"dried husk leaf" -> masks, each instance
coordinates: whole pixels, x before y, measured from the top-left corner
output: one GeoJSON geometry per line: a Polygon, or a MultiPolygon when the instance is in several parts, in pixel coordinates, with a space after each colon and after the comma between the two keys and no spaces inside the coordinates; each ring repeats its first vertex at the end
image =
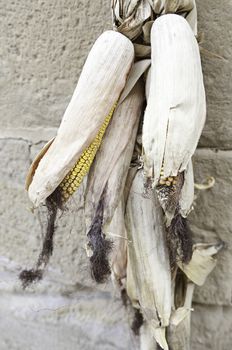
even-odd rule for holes
{"type": "Polygon", "coordinates": [[[198,35],[197,18],[197,12],[196,1],[194,0],[192,0],[193,6],[192,10],[190,11],[186,17],[186,19],[188,22],[193,31],[194,35],[196,36],[198,35]]]}
{"type": "Polygon", "coordinates": [[[199,51],[196,40],[185,19],[180,16],[174,15],[166,15],[157,19],[153,25],[151,34],[152,52],[151,81],[147,107],[144,118],[143,135],[143,142],[147,173],[152,168],[154,172],[154,185],[157,184],[160,174],[162,163],[164,166],[164,177],[175,176],[180,172],[185,170],[197,145],[204,124],[206,111],[205,102],[205,96],[199,51]]]}
{"type": "Polygon", "coordinates": [[[40,161],[43,157],[54,140],[54,138],[53,138],[47,142],[41,150],[33,161],[28,171],[28,172],[25,183],[25,189],[28,190],[34,176],[34,174],[37,168],[40,161]]]}
{"type": "Polygon", "coordinates": [[[216,259],[214,256],[221,250],[224,245],[221,241],[220,243],[212,244],[201,243],[193,245],[193,251],[192,258],[188,264],[184,264],[181,262],[178,263],[179,268],[183,271],[190,280],[199,286],[201,286],[204,284],[207,277],[216,265],[216,259]]]}
{"type": "Polygon", "coordinates": [[[151,78],[151,66],[148,70],[148,72],[146,78],[145,88],[146,100],[148,103],[149,94],[150,90],[151,78]]]}
{"type": "Polygon", "coordinates": [[[148,1],[144,0],[143,1],[133,0],[134,1],[127,0],[122,2],[115,0],[113,0],[112,3],[113,18],[113,22],[115,29],[125,35],[132,40],[136,39],[141,33],[143,24],[150,16],[151,18],[152,10],[148,1]]]}
{"type": "Polygon", "coordinates": [[[119,97],[123,89],[134,58],[134,51],[132,43],[124,36],[113,31],[106,31],[97,40],[91,50],[85,63],[76,88],[69,104],[66,110],[55,139],[39,163],[34,175],[31,185],[29,187],[29,196],[34,205],[37,206],[41,203],[53,192],[76,162],[85,148],[92,142],[102,124],[119,97]]]}
{"type": "Polygon", "coordinates": [[[144,58],[152,56],[151,55],[151,47],[148,45],[143,45],[135,43],[134,46],[135,53],[136,57],[140,58],[144,58]]]}
{"type": "Polygon", "coordinates": [[[121,104],[131,91],[139,79],[148,69],[151,63],[151,60],[149,59],[145,59],[139,61],[134,64],[133,65],[130,71],[125,87],[121,95],[119,100],[118,105],[121,104]]]}
{"type": "Polygon", "coordinates": [[[152,337],[152,332],[149,327],[147,321],[146,323],[145,321],[140,330],[140,350],[155,350],[156,348],[156,343],[153,336],[152,337]]]}
{"type": "Polygon", "coordinates": [[[184,176],[184,182],[183,186],[181,190],[179,205],[180,205],[180,212],[183,217],[187,217],[193,207],[194,195],[194,178],[193,171],[192,160],[190,160],[185,171],[184,176]]]}
{"type": "Polygon", "coordinates": [[[143,32],[143,39],[145,44],[150,44],[150,34],[152,26],[154,22],[153,20],[151,21],[149,21],[144,24],[142,28],[143,32]]]}
{"type": "Polygon", "coordinates": [[[207,277],[216,265],[216,260],[215,256],[223,247],[223,243],[221,242],[215,244],[201,243],[195,244],[193,248],[193,253],[191,261],[187,264],[180,264],[179,267],[183,270],[178,272],[178,277],[175,281],[175,303],[178,303],[179,308],[175,309],[175,305],[173,305],[172,313],[170,319],[170,324],[167,331],[168,344],[172,350],[190,350],[190,329],[192,305],[192,299],[195,285],[193,284],[203,285],[207,277]]]}
{"type": "Polygon", "coordinates": [[[128,239],[133,242],[128,245],[128,258],[136,287],[136,292],[139,304],[144,317],[152,329],[152,333],[158,343],[165,349],[167,349],[165,338],[165,328],[169,323],[169,319],[171,311],[171,276],[168,255],[165,242],[163,223],[163,215],[153,191],[150,192],[149,197],[144,195],[143,175],[141,169],[136,175],[132,184],[127,204],[126,215],[126,224],[128,235],[128,239]]]}
{"type": "Polygon", "coordinates": [[[149,53],[146,48],[146,44],[150,44],[150,33],[151,25],[157,17],[166,14],[175,13],[186,18],[195,35],[197,35],[197,16],[195,0],[178,0],[180,1],[172,0],[128,0],[124,1],[118,0],[112,0],[112,15],[114,28],[125,35],[133,41],[137,42],[140,46],[137,51],[139,56],[136,57],[147,57],[149,53]],[[144,49],[141,47],[144,46],[144,49]]]}
{"type": "Polygon", "coordinates": [[[91,224],[99,201],[104,190],[105,190],[104,221],[105,225],[110,222],[121,198],[123,191],[133,152],[140,117],[142,112],[144,97],[144,87],[142,81],[139,80],[129,94],[118,107],[115,112],[111,122],[105,134],[104,139],[89,173],[85,198],[85,215],[87,227],[91,224]]]}
{"type": "MultiPolygon", "coordinates": [[[[127,248],[127,253],[128,251],[127,258],[127,267],[126,284],[126,288],[127,294],[130,300],[133,307],[136,308],[140,309],[139,302],[138,292],[137,290],[138,286],[136,280],[136,272],[134,266],[133,267],[136,258],[133,250],[129,253],[130,248],[127,248]]],[[[133,242],[129,243],[132,244],[132,243],[133,242]]],[[[127,237],[128,239],[128,234],[127,237]]]]}
{"type": "Polygon", "coordinates": [[[194,6],[194,1],[192,0],[148,0],[152,7],[155,13],[160,14],[176,13],[181,12],[187,12],[192,10],[194,6]]]}
{"type": "Polygon", "coordinates": [[[170,324],[167,330],[167,336],[168,342],[170,349],[175,350],[190,350],[190,332],[191,314],[191,310],[192,300],[194,288],[194,284],[190,282],[186,283],[185,299],[183,302],[183,306],[177,309],[172,311],[170,320],[170,324]]]}
{"type": "Polygon", "coordinates": [[[127,262],[127,237],[125,223],[124,215],[125,209],[124,202],[122,199],[121,201],[116,209],[113,217],[110,224],[108,225],[106,230],[106,234],[113,242],[113,251],[111,255],[110,261],[112,273],[112,278],[121,289],[122,285],[122,280],[126,278],[127,262]]]}

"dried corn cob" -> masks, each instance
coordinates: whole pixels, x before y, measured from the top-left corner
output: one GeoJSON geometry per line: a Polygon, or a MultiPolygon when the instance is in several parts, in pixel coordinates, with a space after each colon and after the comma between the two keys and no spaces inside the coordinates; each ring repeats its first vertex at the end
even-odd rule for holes
{"type": "Polygon", "coordinates": [[[61,193],[62,199],[63,201],[67,201],[71,195],[75,192],[80,185],[84,177],[89,171],[91,165],[100,146],[107,127],[109,124],[115,110],[117,103],[115,103],[110,112],[107,116],[99,131],[97,135],[91,144],[87,148],[83,153],[80,158],[72,169],[65,177],[61,183],[58,187],[61,193]]]}
{"type": "MultiPolygon", "coordinates": [[[[192,206],[194,198],[194,180],[193,173],[192,160],[190,160],[187,166],[186,170],[176,176],[172,176],[164,177],[164,166],[163,162],[158,178],[158,182],[156,186],[159,201],[165,213],[166,221],[166,225],[169,226],[176,212],[177,207],[179,213],[185,218],[189,213],[192,209],[192,206]]],[[[148,101],[150,92],[151,78],[151,68],[150,68],[147,75],[146,82],[146,100],[148,101]]],[[[151,168],[147,176],[153,179],[154,175],[154,170],[151,168]]]]}
{"type": "MultiPolygon", "coordinates": [[[[28,189],[29,197],[35,208],[42,203],[49,197],[62,182],[65,177],[75,166],[76,161],[81,158],[85,161],[91,159],[89,153],[95,152],[95,147],[100,141],[103,135],[108,122],[105,118],[107,114],[111,111],[112,107],[119,98],[125,86],[128,75],[134,59],[134,49],[132,44],[125,36],[113,31],[106,31],[96,41],[89,54],[82,71],[77,85],[71,100],[66,110],[56,136],[50,146],[39,160],[38,164],[32,164],[33,172],[30,172],[30,178],[28,182],[28,189]],[[88,150],[89,144],[94,147],[88,150]],[[97,140],[94,139],[98,133],[97,140]]],[[[68,195],[72,194],[74,186],[78,186],[78,181],[69,190],[68,195]]],[[[85,167],[81,167],[81,178],[86,172],[85,167]]],[[[63,193],[67,192],[68,187],[66,182],[63,193]]],[[[67,179],[71,181],[75,179],[67,179]]]]}
{"type": "Polygon", "coordinates": [[[151,64],[150,87],[147,91],[148,97],[147,106],[144,118],[143,133],[143,143],[145,155],[145,167],[148,174],[153,174],[153,185],[156,186],[159,180],[161,168],[163,164],[163,177],[166,178],[176,176],[185,170],[196,148],[205,120],[206,111],[205,96],[199,51],[198,45],[193,33],[186,20],[180,16],[172,14],[168,14],[158,18],[154,23],[151,30],[151,64]]]}

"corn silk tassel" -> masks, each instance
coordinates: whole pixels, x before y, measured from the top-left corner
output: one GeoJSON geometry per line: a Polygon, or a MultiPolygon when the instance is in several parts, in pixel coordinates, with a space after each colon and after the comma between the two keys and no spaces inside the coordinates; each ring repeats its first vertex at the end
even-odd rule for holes
{"type": "Polygon", "coordinates": [[[154,23],[151,30],[151,68],[146,82],[147,106],[144,117],[143,133],[144,159],[145,172],[147,181],[152,181],[152,185],[155,189],[165,214],[167,230],[167,242],[169,249],[171,268],[175,269],[177,261],[189,262],[192,254],[192,240],[186,217],[191,210],[194,196],[194,184],[191,158],[196,148],[205,120],[206,109],[205,104],[205,96],[199,50],[194,34],[185,19],[177,15],[168,15],[158,18],[154,23]]]}
{"type": "MultiPolygon", "coordinates": [[[[104,283],[111,272],[110,265],[108,258],[112,246],[117,242],[113,253],[117,250],[118,236],[123,236],[122,232],[113,233],[108,226],[122,197],[126,179],[132,156],[139,122],[142,110],[144,99],[144,87],[141,80],[137,81],[133,88],[129,81],[135,80],[130,74],[125,90],[129,85],[129,94],[125,98],[120,100],[111,123],[106,132],[105,137],[97,154],[95,160],[88,177],[85,198],[85,214],[87,230],[87,253],[90,259],[92,274],[97,283],[104,283]]],[[[133,68],[133,72],[137,72],[137,69],[133,68]]]]}
{"type": "Polygon", "coordinates": [[[53,240],[55,228],[55,222],[58,208],[63,209],[64,204],[79,186],[84,177],[88,172],[113,114],[118,100],[124,87],[133,62],[134,56],[133,46],[129,40],[121,34],[108,30],[97,39],[88,56],[71,100],[67,108],[55,138],[44,147],[33,163],[29,171],[26,183],[30,199],[35,207],[45,202],[48,209],[48,222],[42,250],[35,268],[23,271],[20,276],[24,287],[36,280],[41,279],[45,268],[53,251],[53,240]]]}

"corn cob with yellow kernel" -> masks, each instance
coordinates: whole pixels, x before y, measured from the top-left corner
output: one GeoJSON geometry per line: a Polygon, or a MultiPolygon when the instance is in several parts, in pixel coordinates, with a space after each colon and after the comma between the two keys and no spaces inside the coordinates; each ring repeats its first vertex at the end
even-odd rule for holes
{"type": "Polygon", "coordinates": [[[185,19],[180,16],[172,14],[168,14],[157,19],[154,23],[151,30],[151,69],[148,75],[146,90],[147,106],[144,117],[143,132],[144,164],[147,178],[151,175],[151,181],[160,194],[161,204],[165,212],[168,227],[175,214],[175,206],[185,218],[191,209],[193,200],[193,180],[191,162],[191,157],[195,150],[204,124],[206,111],[205,96],[199,50],[194,34],[185,19]]]}
{"type": "Polygon", "coordinates": [[[61,190],[62,197],[67,199],[79,185],[81,179],[86,175],[100,144],[107,126],[112,116],[116,101],[118,101],[123,90],[134,59],[134,51],[133,44],[126,37],[119,33],[112,31],[106,31],[97,39],[90,52],[84,66],[77,85],[71,100],[66,110],[56,136],[54,140],[48,145],[36,159],[36,164],[33,162],[27,182],[29,197],[35,208],[44,202],[57,188],[61,190]],[[73,179],[73,186],[70,185],[73,179]],[[74,173],[69,173],[73,170],[74,173]]]}
{"type": "Polygon", "coordinates": [[[67,201],[72,194],[77,190],[81,183],[83,179],[87,174],[98,150],[102,142],[103,137],[112,117],[117,104],[115,104],[106,118],[93,142],[87,147],[73,168],[69,172],[58,187],[61,193],[62,201],[67,201]]]}
{"type": "Polygon", "coordinates": [[[154,23],[151,30],[151,68],[146,85],[147,105],[144,118],[142,141],[144,149],[144,166],[147,182],[151,181],[153,187],[157,193],[159,201],[164,211],[167,231],[167,239],[171,264],[174,270],[178,259],[186,263],[191,259],[192,249],[192,243],[191,234],[186,222],[186,217],[191,209],[194,195],[194,185],[191,158],[195,150],[204,124],[206,111],[205,96],[199,51],[198,45],[193,33],[186,20],[180,16],[173,14],[168,14],[158,18],[154,23]]]}

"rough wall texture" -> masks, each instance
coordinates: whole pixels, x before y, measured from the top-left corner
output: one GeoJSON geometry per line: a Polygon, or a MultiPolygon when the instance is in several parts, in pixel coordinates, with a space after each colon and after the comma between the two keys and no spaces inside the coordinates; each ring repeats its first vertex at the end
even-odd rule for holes
{"type": "MultiPolygon", "coordinates": [[[[90,279],[84,248],[84,234],[81,210],[83,188],[72,198],[72,211],[61,218],[60,225],[55,242],[55,251],[45,281],[23,293],[16,279],[21,267],[28,266],[37,258],[41,240],[41,215],[32,215],[24,188],[24,181],[28,166],[36,153],[46,141],[54,135],[74,88],[89,48],[98,35],[110,26],[110,0],[69,0],[45,1],[41,0],[7,1],[0,0],[0,108],[1,118],[0,141],[0,298],[0,350],[14,350],[115,349],[136,349],[138,346],[129,329],[127,317],[118,298],[114,295],[110,284],[97,288],[90,279]]],[[[220,254],[217,267],[203,287],[195,290],[192,326],[192,350],[219,350],[230,349],[232,344],[232,311],[231,307],[232,287],[231,256],[232,236],[231,221],[232,199],[232,106],[231,47],[232,31],[231,22],[232,4],[230,0],[198,1],[199,29],[204,35],[203,47],[215,55],[204,52],[202,57],[208,104],[207,122],[194,159],[196,182],[202,182],[208,175],[216,177],[216,184],[212,189],[197,193],[196,208],[191,217],[192,227],[197,241],[214,241],[219,238],[227,242],[227,249],[220,254]]]]}

